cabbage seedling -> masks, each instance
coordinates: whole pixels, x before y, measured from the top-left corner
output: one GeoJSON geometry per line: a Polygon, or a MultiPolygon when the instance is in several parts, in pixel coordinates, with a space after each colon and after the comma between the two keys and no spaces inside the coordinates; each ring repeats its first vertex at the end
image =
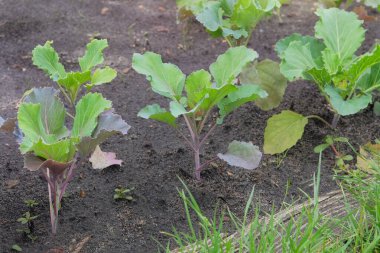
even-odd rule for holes
{"type": "Polygon", "coordinates": [[[192,12],[200,23],[205,27],[212,37],[223,37],[229,44],[231,46],[247,45],[251,37],[253,31],[259,22],[264,18],[271,15],[274,11],[279,10],[284,0],[219,0],[215,1],[197,0],[177,0],[177,5],[179,9],[179,12],[186,10],[192,12]]]}
{"type": "MultiPolygon", "coordinates": [[[[151,85],[153,91],[170,100],[169,111],[161,107],[157,104],[149,105],[139,111],[138,116],[148,119],[152,119],[166,123],[176,129],[194,152],[195,168],[195,177],[200,181],[202,169],[207,165],[200,162],[200,154],[202,146],[218,124],[222,124],[225,117],[234,110],[247,102],[266,97],[267,93],[258,86],[250,83],[240,84],[236,82],[236,78],[241,72],[244,66],[258,57],[256,52],[243,46],[228,49],[225,53],[219,56],[216,61],[210,65],[210,72],[202,69],[194,72],[186,77],[178,67],[172,64],[163,63],[160,55],[150,52],[143,54],[134,54],[132,66],[135,71],[146,76],[151,85]],[[190,138],[186,137],[180,130],[176,121],[179,116],[183,118],[190,133],[190,138]],[[204,131],[215,107],[219,107],[217,119],[212,122],[211,127],[204,131]],[[185,88],[186,95],[182,94],[185,88]]],[[[235,142],[230,144],[227,154],[219,154],[220,158],[235,166],[239,166],[248,169],[253,169],[257,167],[261,158],[261,154],[257,147],[250,143],[235,142]]]]}
{"type": "MultiPolygon", "coordinates": [[[[112,102],[106,99],[99,93],[90,92],[94,86],[111,82],[116,76],[116,71],[109,67],[99,68],[94,68],[104,61],[102,50],[108,46],[107,40],[93,40],[87,45],[87,49],[83,57],[79,58],[80,71],[72,72],[67,72],[59,61],[59,57],[50,42],[37,46],[33,51],[33,63],[48,74],[52,80],[57,83],[58,90],[51,87],[35,88],[25,92],[18,109],[17,120],[20,145],[20,150],[24,157],[24,167],[31,171],[41,171],[46,179],[48,184],[52,233],[56,234],[58,222],[58,212],[61,207],[61,200],[69,183],[73,178],[75,170],[92,154],[91,160],[93,167],[101,169],[114,164],[120,164],[119,160],[114,159],[115,154],[102,152],[98,146],[109,137],[117,133],[126,134],[130,127],[119,115],[115,114],[112,108],[112,102]],[[61,96],[65,99],[66,104],[62,102],[61,96]],[[81,93],[85,93],[82,97],[78,98],[81,93]],[[92,156],[96,149],[96,157],[92,156]]],[[[6,121],[0,119],[0,129],[9,131],[14,125],[14,120],[10,119],[6,121]]]]}
{"type": "MultiPolygon", "coordinates": [[[[315,27],[315,37],[294,34],[279,41],[276,45],[276,50],[281,60],[280,68],[283,75],[290,81],[301,79],[314,82],[320,92],[325,98],[334,114],[331,128],[336,128],[340,117],[355,114],[364,109],[372,102],[372,93],[380,88],[380,45],[376,44],[372,50],[359,56],[355,54],[365,39],[365,30],[362,26],[363,21],[359,20],[356,14],[335,8],[329,9],[319,9],[316,13],[320,18],[315,27]]],[[[314,115],[306,117],[291,111],[284,111],[269,119],[264,136],[264,152],[268,154],[282,153],[287,149],[295,145],[302,135],[309,118],[316,118],[325,121],[319,117],[314,115]]]]}

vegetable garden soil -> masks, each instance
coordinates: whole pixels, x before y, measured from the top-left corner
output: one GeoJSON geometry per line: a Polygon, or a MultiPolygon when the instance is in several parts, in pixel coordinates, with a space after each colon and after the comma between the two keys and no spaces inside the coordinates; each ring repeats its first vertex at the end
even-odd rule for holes
{"type": "MultiPolygon", "coordinates": [[[[103,150],[114,150],[124,162],[121,167],[114,166],[100,171],[92,170],[88,163],[79,169],[63,200],[57,236],[51,236],[50,227],[47,185],[39,173],[32,173],[23,168],[23,159],[12,136],[0,132],[0,252],[9,252],[12,245],[17,244],[23,248],[23,252],[75,252],[76,247],[84,252],[157,252],[156,240],[166,244],[167,238],[160,231],[171,231],[172,225],[181,231],[187,228],[183,206],[176,189],[181,186],[178,176],[185,181],[206,213],[211,216],[216,206],[228,207],[241,216],[251,189],[255,187],[256,200],[261,202],[263,211],[269,211],[273,206],[278,208],[284,199],[288,187],[287,201],[301,196],[300,188],[311,194],[312,178],[317,169],[318,155],[312,151],[328,133],[350,138],[356,147],[380,136],[379,119],[374,117],[370,108],[354,116],[341,119],[337,132],[330,130],[321,123],[313,121],[307,126],[302,140],[283,157],[265,156],[258,169],[249,171],[233,168],[221,162],[214,163],[202,174],[203,180],[199,183],[192,178],[193,155],[177,134],[166,125],[136,117],[138,110],[147,104],[156,103],[165,105],[164,99],[153,93],[144,77],[130,70],[132,53],[149,50],[162,54],[164,61],[176,64],[187,73],[202,68],[206,68],[229,46],[220,40],[210,38],[200,25],[191,20],[185,24],[177,25],[175,0],[163,0],[34,0],[12,1],[0,0],[0,114],[4,117],[14,117],[18,100],[26,90],[36,86],[52,85],[51,81],[31,63],[31,51],[38,44],[42,44],[47,40],[54,40],[54,46],[60,54],[63,64],[69,69],[83,53],[83,48],[91,37],[108,38],[110,46],[105,52],[106,62],[118,70],[119,74],[113,83],[101,88],[105,96],[113,101],[115,109],[133,127],[125,138],[115,136],[103,145],[103,150]],[[29,199],[37,200],[40,204],[36,209],[35,232],[38,238],[35,242],[25,239],[17,230],[21,225],[16,221],[27,209],[23,201],[29,199]],[[134,202],[113,201],[114,189],[119,186],[134,187],[134,202]]],[[[313,85],[307,82],[297,82],[289,84],[283,104],[274,111],[263,112],[252,104],[243,106],[225,120],[225,124],[215,131],[204,152],[203,159],[210,159],[219,152],[225,152],[231,140],[251,141],[262,148],[263,134],[267,118],[283,109],[291,109],[306,115],[315,114],[330,120],[332,116],[324,100],[313,85]]],[[[281,20],[276,16],[259,24],[253,35],[250,45],[260,54],[260,59],[269,58],[278,60],[272,46],[280,39],[294,32],[312,35],[316,17],[313,13],[316,7],[312,1],[294,0],[292,5],[282,8],[281,20]]],[[[321,185],[322,195],[338,187],[332,179],[334,159],[332,153],[326,152],[323,161],[321,185]]],[[[368,30],[365,44],[361,50],[368,50],[380,34],[379,21],[365,24],[368,30]]]]}

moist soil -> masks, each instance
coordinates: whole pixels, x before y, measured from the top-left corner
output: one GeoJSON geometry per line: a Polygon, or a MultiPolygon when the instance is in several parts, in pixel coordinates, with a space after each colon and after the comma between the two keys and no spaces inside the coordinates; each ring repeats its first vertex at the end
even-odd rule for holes
{"type": "MultiPolygon", "coordinates": [[[[14,117],[18,100],[26,90],[36,86],[45,86],[53,84],[43,73],[31,64],[31,51],[36,45],[52,39],[66,69],[76,69],[76,58],[82,55],[86,44],[90,38],[108,38],[110,47],[105,51],[106,63],[117,69],[119,73],[113,84],[98,88],[107,98],[112,100],[116,110],[132,127],[127,137],[116,136],[106,142],[102,147],[105,151],[116,151],[119,158],[125,161],[121,167],[115,166],[100,171],[91,169],[88,163],[77,170],[77,175],[68,188],[60,215],[58,234],[53,237],[50,232],[49,208],[46,183],[39,173],[32,173],[23,168],[23,159],[12,136],[0,132],[0,252],[9,252],[12,245],[17,244],[23,248],[23,252],[71,252],[83,241],[81,252],[157,252],[157,241],[166,244],[168,238],[160,232],[170,231],[174,225],[179,231],[186,231],[186,220],[182,203],[176,189],[181,186],[178,176],[185,181],[206,214],[211,216],[216,206],[229,207],[236,215],[241,215],[251,190],[255,186],[255,200],[260,201],[263,211],[269,211],[273,207],[278,208],[284,199],[294,199],[302,196],[299,189],[312,193],[312,178],[318,163],[318,156],[312,150],[328,134],[349,137],[354,147],[380,137],[379,119],[375,118],[370,108],[354,116],[342,118],[336,131],[332,131],[320,122],[312,121],[307,126],[302,140],[283,157],[265,156],[260,166],[254,172],[233,168],[217,161],[202,174],[203,179],[200,183],[193,179],[193,155],[177,134],[165,125],[136,117],[138,110],[147,104],[157,103],[167,105],[166,101],[152,92],[146,79],[130,69],[132,53],[149,50],[161,54],[164,61],[176,64],[187,74],[195,70],[208,67],[229,46],[220,39],[211,39],[201,26],[192,20],[180,25],[176,23],[176,8],[174,0],[66,0],[34,0],[12,1],[0,0],[0,114],[4,117],[14,117]],[[34,224],[37,239],[34,243],[15,230],[22,226],[16,221],[27,209],[23,201],[32,198],[40,203],[34,212],[39,215],[34,224]],[[136,188],[133,192],[134,201],[113,201],[114,189],[119,186],[136,188]]],[[[263,111],[251,104],[243,106],[226,119],[226,123],[215,131],[204,151],[202,159],[211,159],[219,152],[224,152],[231,140],[251,141],[262,148],[263,142],[263,133],[268,117],[286,108],[306,115],[316,114],[328,120],[333,119],[325,102],[311,83],[298,81],[289,85],[283,102],[278,109],[267,112],[263,111]]],[[[261,23],[254,32],[249,46],[255,49],[260,55],[260,59],[268,58],[278,60],[273,48],[276,41],[291,33],[312,34],[316,18],[314,13],[316,6],[312,1],[293,0],[293,4],[282,9],[281,19],[276,16],[261,23]]],[[[333,175],[334,156],[327,150],[323,159],[321,186],[322,194],[337,188],[333,175]]],[[[380,35],[379,22],[365,24],[367,30],[366,41],[360,51],[368,50],[380,35]]]]}

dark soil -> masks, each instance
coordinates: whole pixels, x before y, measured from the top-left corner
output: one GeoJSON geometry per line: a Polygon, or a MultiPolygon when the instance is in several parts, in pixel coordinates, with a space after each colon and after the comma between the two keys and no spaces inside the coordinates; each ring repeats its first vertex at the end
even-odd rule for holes
{"type": "MultiPolygon", "coordinates": [[[[68,68],[77,67],[73,63],[83,52],[84,47],[91,37],[108,38],[110,46],[106,51],[106,61],[119,71],[118,78],[111,84],[100,89],[108,99],[113,100],[115,108],[132,127],[129,135],[124,138],[114,137],[102,146],[104,150],[114,150],[125,163],[120,167],[111,167],[101,171],[93,171],[88,164],[79,169],[76,177],[68,189],[60,215],[58,233],[54,238],[50,232],[49,211],[46,183],[38,173],[31,173],[23,169],[23,161],[13,137],[0,133],[0,252],[9,252],[12,244],[19,244],[25,252],[47,252],[52,249],[63,249],[67,252],[88,236],[92,236],[80,252],[157,252],[157,244],[153,238],[165,244],[168,239],[159,231],[171,231],[172,225],[183,231],[186,226],[185,214],[176,188],[181,186],[177,176],[184,179],[206,213],[211,215],[217,203],[228,206],[240,216],[253,185],[264,210],[270,210],[272,206],[279,207],[289,186],[289,197],[301,197],[298,187],[310,193],[312,177],[317,167],[318,155],[313,153],[313,147],[319,144],[326,133],[349,137],[354,145],[360,145],[380,136],[379,119],[374,118],[372,111],[367,110],[355,116],[342,119],[337,132],[333,132],[320,123],[313,121],[307,126],[303,139],[290,151],[279,166],[277,157],[265,156],[259,168],[254,171],[247,171],[229,167],[220,162],[203,173],[203,182],[196,182],[192,177],[193,157],[178,135],[165,125],[136,117],[138,110],[147,104],[157,102],[165,105],[165,100],[154,94],[145,78],[132,70],[128,71],[132,54],[149,50],[162,54],[164,61],[176,64],[186,73],[209,66],[221,52],[227,49],[227,43],[211,38],[195,21],[186,26],[176,24],[176,9],[174,0],[66,0],[34,0],[12,1],[0,0],[0,114],[4,117],[14,116],[16,112],[15,106],[25,90],[35,86],[52,85],[51,81],[31,64],[31,51],[36,45],[54,39],[54,46],[61,55],[63,64],[68,68]],[[41,204],[35,210],[39,216],[35,223],[35,229],[38,239],[33,243],[15,230],[21,226],[16,221],[27,209],[24,203],[25,199],[35,199],[41,204]],[[114,189],[119,186],[135,188],[135,202],[114,202],[113,197],[114,189]],[[9,187],[10,180],[18,180],[15,186],[9,187]]],[[[267,118],[283,109],[292,109],[305,115],[316,114],[330,120],[331,116],[324,101],[312,84],[305,82],[295,82],[288,87],[284,102],[278,109],[268,112],[261,111],[252,104],[244,106],[229,117],[224,125],[215,132],[204,153],[205,160],[226,150],[228,143],[234,139],[253,142],[261,147],[263,143],[263,132],[267,118]]],[[[277,59],[272,47],[278,39],[294,32],[312,34],[315,21],[315,7],[312,1],[295,0],[293,4],[282,9],[281,22],[277,16],[260,24],[254,33],[250,45],[264,58],[277,59]]],[[[332,178],[333,155],[326,152],[322,172],[322,194],[334,189],[336,185],[332,178]]],[[[362,50],[368,50],[380,35],[379,22],[367,24],[367,38],[362,50]]]]}

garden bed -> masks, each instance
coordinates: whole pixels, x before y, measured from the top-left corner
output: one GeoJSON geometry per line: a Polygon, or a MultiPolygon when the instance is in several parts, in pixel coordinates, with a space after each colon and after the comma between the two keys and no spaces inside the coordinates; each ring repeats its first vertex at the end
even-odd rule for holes
{"type": "MultiPolygon", "coordinates": [[[[26,0],[21,3],[13,1],[0,1],[0,39],[2,47],[0,54],[0,115],[10,117],[15,116],[17,102],[26,89],[52,82],[31,64],[31,51],[37,45],[53,39],[57,52],[65,52],[60,56],[64,65],[72,67],[77,57],[83,54],[84,45],[93,37],[108,39],[110,47],[105,52],[107,63],[118,70],[118,76],[112,84],[100,88],[105,97],[112,100],[116,110],[132,127],[127,137],[113,137],[103,145],[103,150],[115,150],[124,163],[121,167],[114,166],[101,171],[93,171],[88,164],[80,168],[63,201],[57,236],[53,237],[50,232],[48,199],[46,195],[47,186],[42,177],[23,168],[23,161],[13,137],[0,132],[0,252],[8,252],[13,244],[19,244],[25,252],[47,252],[51,249],[71,250],[86,237],[91,236],[80,252],[157,252],[155,239],[165,244],[167,239],[160,231],[170,231],[173,225],[180,230],[186,227],[184,211],[176,189],[182,185],[176,176],[183,178],[206,213],[212,215],[216,205],[227,206],[235,213],[241,215],[253,185],[264,212],[281,205],[288,187],[288,197],[300,197],[299,188],[311,193],[312,177],[317,167],[318,155],[313,153],[313,147],[317,146],[327,134],[349,137],[353,145],[363,144],[380,136],[379,118],[375,118],[370,107],[355,116],[343,118],[335,132],[314,121],[306,127],[304,137],[283,159],[275,156],[265,156],[260,166],[254,171],[236,169],[219,162],[213,164],[203,174],[203,179],[200,183],[193,179],[193,154],[168,127],[162,124],[138,118],[137,113],[145,104],[158,103],[164,105],[165,101],[151,92],[149,84],[144,77],[130,69],[132,53],[149,50],[160,53],[165,61],[178,65],[186,74],[201,68],[207,68],[229,45],[217,39],[211,39],[201,26],[194,21],[186,25],[176,25],[176,8],[174,0],[66,1],[26,0]],[[23,200],[33,199],[41,203],[35,210],[39,216],[35,223],[37,239],[34,243],[24,239],[16,230],[19,225],[16,220],[27,210],[23,200]],[[135,188],[133,202],[113,201],[114,189],[119,186],[135,188]]],[[[251,141],[262,148],[266,119],[284,109],[290,109],[306,115],[315,114],[331,121],[333,115],[327,113],[326,104],[313,84],[298,81],[289,85],[283,103],[276,110],[265,112],[251,104],[242,107],[229,117],[225,124],[215,131],[204,153],[204,158],[211,158],[219,152],[226,150],[231,140],[251,141]]],[[[293,0],[293,4],[282,9],[281,20],[276,16],[259,24],[254,33],[250,44],[260,55],[260,59],[268,58],[278,60],[272,46],[279,40],[290,33],[312,34],[316,18],[314,1],[293,0]]],[[[333,155],[325,154],[321,182],[321,195],[338,188],[332,178],[333,155]]],[[[365,25],[367,29],[366,41],[361,51],[367,51],[380,35],[379,23],[376,21],[365,25]]]]}

